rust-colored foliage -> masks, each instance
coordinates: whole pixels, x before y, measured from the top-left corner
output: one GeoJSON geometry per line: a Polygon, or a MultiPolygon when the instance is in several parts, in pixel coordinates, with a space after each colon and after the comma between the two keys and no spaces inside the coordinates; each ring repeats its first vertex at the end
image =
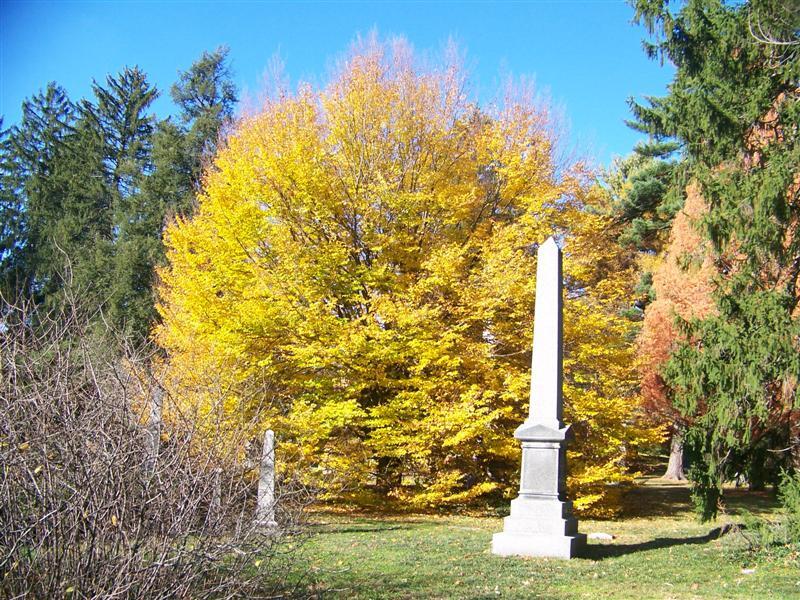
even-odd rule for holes
{"type": "Polygon", "coordinates": [[[638,339],[640,354],[639,368],[641,376],[642,394],[649,413],[659,420],[671,423],[681,419],[679,413],[673,408],[661,374],[661,368],[668,358],[679,336],[675,323],[676,316],[686,320],[705,317],[716,311],[713,296],[713,279],[717,272],[710,246],[697,227],[707,208],[697,186],[692,184],[687,187],[685,206],[675,217],[666,249],[653,275],[653,286],[656,299],[646,308],[643,326],[638,339]]]}

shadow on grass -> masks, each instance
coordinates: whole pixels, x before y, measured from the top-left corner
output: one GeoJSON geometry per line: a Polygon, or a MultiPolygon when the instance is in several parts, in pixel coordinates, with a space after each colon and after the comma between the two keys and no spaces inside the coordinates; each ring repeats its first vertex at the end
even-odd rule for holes
{"type": "Polygon", "coordinates": [[[762,491],[751,491],[745,488],[726,488],[723,497],[723,501],[726,507],[725,512],[730,515],[739,515],[743,512],[748,512],[757,515],[772,513],[780,504],[774,490],[770,488],[762,491]]]}
{"type": "MultiPolygon", "coordinates": [[[[647,518],[687,516],[693,511],[688,482],[676,483],[654,478],[626,492],[623,502],[625,518],[647,518]]],[[[738,515],[745,511],[756,514],[769,513],[777,507],[778,503],[774,492],[770,489],[762,491],[751,491],[746,488],[725,487],[722,501],[727,508],[720,514],[738,515]]]]}
{"type": "Polygon", "coordinates": [[[623,556],[629,554],[684,545],[695,545],[704,544],[717,539],[730,532],[736,527],[742,527],[729,524],[712,529],[707,535],[679,538],[658,538],[645,542],[633,544],[588,544],[580,554],[579,558],[594,560],[601,560],[623,556]]]}
{"type": "Polygon", "coordinates": [[[632,489],[625,494],[624,501],[624,514],[626,518],[635,517],[643,518],[662,517],[675,517],[691,511],[691,505],[688,485],[668,483],[657,483],[653,481],[632,489]]]}

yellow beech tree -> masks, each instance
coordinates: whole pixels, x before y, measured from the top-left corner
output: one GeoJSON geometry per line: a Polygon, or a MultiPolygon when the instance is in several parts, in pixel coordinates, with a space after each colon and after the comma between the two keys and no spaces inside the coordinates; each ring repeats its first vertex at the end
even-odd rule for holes
{"type": "Polygon", "coordinates": [[[282,467],[298,473],[329,496],[357,500],[390,496],[415,508],[465,502],[490,493],[511,493],[518,477],[519,445],[511,433],[527,414],[537,244],[555,233],[564,244],[567,291],[565,339],[565,415],[575,428],[570,484],[579,509],[609,514],[616,510],[612,491],[632,479],[624,464],[640,443],[653,440],[654,432],[639,427],[629,323],[618,314],[629,294],[630,273],[608,235],[608,221],[589,208],[592,192],[579,166],[556,165],[553,158],[554,139],[546,110],[519,93],[486,110],[468,99],[464,77],[457,65],[421,69],[405,44],[371,44],[349,55],[325,90],[306,88],[268,100],[259,113],[242,120],[209,170],[194,218],[176,220],[165,233],[170,265],[161,271],[159,342],[168,354],[168,386],[198,414],[203,426],[237,431],[272,427],[280,438],[282,467]]]}

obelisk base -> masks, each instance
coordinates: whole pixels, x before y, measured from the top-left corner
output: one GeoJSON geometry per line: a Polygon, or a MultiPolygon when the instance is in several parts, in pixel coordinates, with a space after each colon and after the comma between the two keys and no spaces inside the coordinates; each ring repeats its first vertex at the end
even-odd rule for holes
{"type": "Polygon", "coordinates": [[[492,541],[492,553],[501,556],[516,556],[570,559],[576,556],[586,543],[586,534],[578,534],[574,536],[546,536],[531,534],[504,532],[494,534],[492,541]]]}
{"type": "Polygon", "coordinates": [[[586,535],[577,532],[577,521],[571,514],[571,503],[557,500],[528,498],[521,496],[511,502],[511,516],[504,518],[504,531],[494,534],[492,541],[492,553],[503,556],[517,555],[521,556],[563,558],[568,559],[574,557],[586,543],[586,535]]]}
{"type": "Polygon", "coordinates": [[[572,513],[572,503],[565,499],[566,452],[565,447],[570,429],[525,422],[514,434],[522,443],[522,457],[520,495],[511,502],[510,515],[504,519],[504,530],[494,535],[492,542],[492,553],[503,556],[515,555],[536,557],[573,558],[586,543],[586,535],[578,533],[578,524],[572,513]]]}

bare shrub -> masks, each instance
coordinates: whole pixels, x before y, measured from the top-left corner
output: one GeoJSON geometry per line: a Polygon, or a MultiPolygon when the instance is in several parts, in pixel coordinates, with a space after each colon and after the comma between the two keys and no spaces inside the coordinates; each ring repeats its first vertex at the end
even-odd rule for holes
{"type": "Polygon", "coordinates": [[[0,305],[0,505],[0,597],[139,598],[201,598],[264,597],[291,592],[286,581],[292,565],[284,537],[297,532],[299,509],[306,499],[303,490],[284,480],[279,486],[278,529],[263,531],[254,526],[256,471],[240,454],[247,441],[227,438],[195,443],[192,418],[174,418],[162,424],[159,413],[166,398],[150,366],[152,357],[124,352],[101,340],[75,307],[56,316],[36,314],[20,306],[0,305]]]}

